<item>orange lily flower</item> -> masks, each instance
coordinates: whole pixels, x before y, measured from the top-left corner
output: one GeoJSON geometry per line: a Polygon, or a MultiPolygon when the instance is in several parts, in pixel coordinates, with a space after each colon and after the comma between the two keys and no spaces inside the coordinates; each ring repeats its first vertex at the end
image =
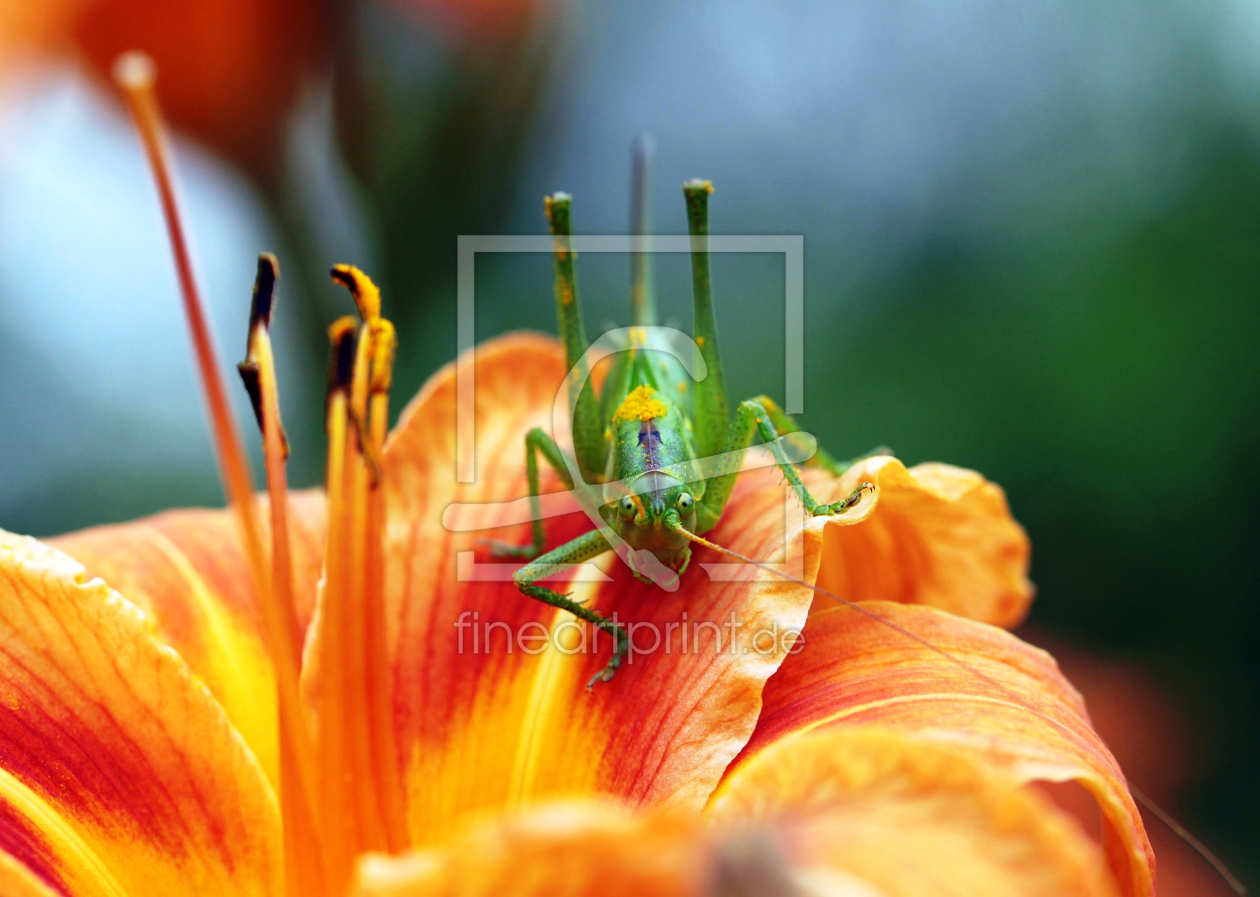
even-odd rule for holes
{"type": "MultiPolygon", "coordinates": [[[[810,612],[811,590],[771,579],[712,583],[698,570],[671,596],[612,567],[608,583],[574,583],[596,606],[638,623],[724,622],[735,610],[741,633],[804,627],[804,650],[737,653],[675,649],[637,656],[617,679],[588,695],[582,686],[606,658],[551,642],[543,652],[461,649],[455,623],[466,610],[513,632],[553,630],[563,615],[519,596],[510,582],[458,582],[455,553],[476,548],[474,535],[446,532],[439,520],[446,505],[525,494],[519,438],[547,419],[563,370],[563,353],[549,338],[518,334],[483,345],[476,356],[479,482],[454,484],[455,367],[437,373],[405,413],[385,448],[387,650],[408,846],[429,848],[416,856],[362,863],[362,893],[477,893],[523,874],[540,889],[572,874],[574,864],[664,876],[684,894],[727,865],[753,822],[787,873],[860,878],[890,889],[910,856],[928,857],[914,874],[1009,882],[1010,893],[1113,893],[1087,838],[1019,782],[1079,779],[1097,795],[1107,821],[1107,862],[1123,894],[1152,894],[1153,861],[1123,779],[1050,657],[996,628],[918,605],[864,604],[986,674],[984,680],[909,638],[846,607],[810,612]],[[955,837],[971,842],[974,854],[949,860],[955,837]],[[464,849],[491,840],[499,849],[477,848],[476,873],[464,849]],[[484,818],[524,807],[525,816],[484,818]]],[[[68,893],[148,893],[165,885],[190,893],[278,893],[283,865],[274,683],[243,551],[227,511],[174,511],[136,523],[99,528],[41,543],[6,535],[0,560],[2,831],[12,873],[68,893]]],[[[943,519],[1020,542],[1019,529],[998,504],[953,495],[890,459],[872,459],[856,475],[895,483],[850,520],[814,520],[788,533],[788,551],[803,558],[807,579],[846,575],[873,583],[895,555],[839,551],[848,533],[883,524],[926,551],[918,560],[936,575],[905,579],[902,600],[969,594],[970,581],[946,569],[963,553],[958,539],[938,538],[943,519]],[[897,501],[938,510],[896,520],[897,501]]],[[[783,544],[782,491],[765,470],[747,472],[713,541],[763,558],[783,544]]],[[[319,660],[319,624],[309,628],[327,526],[323,495],[307,492],[290,498],[296,605],[307,636],[307,671],[319,660]]],[[[980,544],[976,555],[1007,558],[991,578],[1021,583],[1025,560],[980,544]]],[[[848,483],[810,472],[817,494],[847,495],[848,483]]],[[[577,515],[551,521],[557,541],[576,533],[584,518],[577,515]]],[[[1010,599],[996,588],[985,616],[1010,599]]],[[[699,548],[696,563],[721,560],[699,548]]]]}
{"type": "MultiPolygon", "coordinates": [[[[202,364],[230,495],[243,498],[232,511],[187,510],[42,541],[0,532],[0,892],[17,895],[272,894],[604,894],[613,893],[1154,894],[1154,859],[1122,775],[1052,658],[983,620],[1012,624],[1026,612],[1028,543],[998,488],[968,470],[869,458],[838,479],[807,470],[814,495],[842,497],[860,480],[876,484],[874,497],[839,517],[784,521],[782,491],[769,469],[746,470],[711,540],[754,559],[783,555],[805,584],[766,574],[710,579],[700,567],[726,558],[702,547],[678,592],[666,593],[614,563],[594,579],[561,573],[559,588],[662,637],[591,694],[584,687],[611,647],[562,612],[520,597],[512,583],[464,577],[460,552],[488,561],[477,534],[450,532],[440,520],[450,504],[502,501],[527,494],[521,439],[532,426],[545,426],[567,372],[557,340],[523,333],[485,343],[473,356],[478,471],[475,483],[455,483],[456,364],[436,373],[385,437],[392,335],[371,281],[349,266],[333,271],[355,296],[363,321],[334,324],[327,490],[288,494],[269,336],[272,261],[262,259],[244,371],[263,425],[270,500],[256,509],[214,369],[202,364]],[[1079,781],[1096,797],[1106,822],[1102,846],[1025,783],[1079,781]],[[812,582],[845,588],[858,605],[820,608],[812,582]]],[[[568,540],[587,524],[578,512],[548,521],[549,541],[568,540]]],[[[200,357],[210,357],[189,275],[182,279],[200,357]]],[[[168,215],[175,216],[158,144],[151,142],[168,215]]],[[[181,274],[189,270],[179,228],[172,227],[181,274]]],[[[487,529],[506,521],[505,510],[487,505],[487,529]]],[[[493,535],[523,539],[519,523],[493,535]]]]}

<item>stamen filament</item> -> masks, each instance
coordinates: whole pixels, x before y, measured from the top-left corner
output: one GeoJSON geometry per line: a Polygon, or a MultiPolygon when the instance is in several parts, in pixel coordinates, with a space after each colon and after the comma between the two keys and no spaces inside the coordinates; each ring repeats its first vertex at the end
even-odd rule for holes
{"type": "MultiPolygon", "coordinates": [[[[276,598],[254,510],[254,486],[238,430],[230,409],[196,281],[175,194],[174,178],[155,90],[155,68],[150,58],[140,53],[126,53],[116,62],[114,74],[145,150],[153,174],[170,239],[184,307],[211,422],[222,482],[236,514],[256,594],[259,598],[264,641],[275,670],[280,723],[281,784],[295,783],[308,795],[303,770],[314,771],[313,749],[302,718],[298,692],[299,658],[295,612],[291,603],[284,604],[276,598]]],[[[291,869],[311,863],[305,850],[299,855],[288,855],[289,841],[286,837],[286,866],[291,869]]],[[[299,799],[295,804],[285,799],[285,808],[310,803],[299,799]]]]}
{"type": "MultiPolygon", "coordinates": [[[[341,729],[338,757],[328,760],[340,764],[338,777],[356,783],[352,794],[342,794],[338,803],[355,820],[344,828],[352,853],[364,850],[404,850],[408,843],[395,739],[391,673],[384,608],[384,552],[385,508],[380,462],[388,425],[388,399],[396,342],[393,326],[380,316],[380,292],[366,275],[352,266],[338,265],[332,271],[333,279],[349,289],[364,320],[359,329],[352,370],[346,371],[345,358],[330,400],[330,427],[336,427],[340,469],[329,468],[329,510],[330,522],[328,558],[336,557],[351,571],[334,577],[331,566],[322,601],[327,614],[325,656],[340,664],[340,674],[325,680],[324,696],[335,709],[341,729]]],[[[337,324],[334,338],[349,339],[352,324],[346,318],[337,324]]]]}
{"type": "Polygon", "coordinates": [[[325,855],[329,882],[334,891],[349,880],[355,845],[358,841],[355,815],[349,809],[346,720],[347,691],[343,644],[345,636],[347,607],[344,598],[351,573],[344,551],[344,519],[348,406],[348,390],[353,371],[357,327],[353,318],[345,317],[332,324],[328,332],[332,343],[327,411],[328,456],[326,474],[328,526],[323,585],[318,611],[323,618],[318,631],[323,640],[318,698],[320,723],[318,745],[321,774],[321,809],[325,839],[325,855]]]}
{"type": "MultiPolygon", "coordinates": [[[[382,850],[386,846],[377,799],[379,794],[373,760],[368,684],[368,605],[366,575],[349,578],[344,596],[347,606],[347,624],[344,643],[348,685],[346,693],[347,728],[350,740],[350,767],[359,817],[359,850],[382,850]]],[[[367,560],[368,501],[369,481],[376,478],[369,468],[367,405],[373,337],[371,325],[365,323],[360,327],[350,401],[351,414],[356,433],[346,441],[346,499],[343,512],[352,570],[366,572],[367,560]]]]}
{"type": "MultiPolygon", "coordinates": [[[[384,605],[384,544],[386,509],[383,482],[379,476],[370,485],[368,495],[365,580],[366,590],[366,654],[372,751],[382,820],[389,851],[399,852],[409,847],[394,725],[393,694],[384,605]]],[[[389,393],[397,341],[392,323],[382,318],[376,321],[370,392],[370,454],[381,459],[388,429],[389,393]]]]}
{"type": "MultiPolygon", "coordinates": [[[[260,256],[251,313],[247,360],[238,366],[254,404],[263,435],[271,523],[273,599],[283,608],[294,608],[286,464],[289,448],[279,409],[278,388],[269,330],[278,265],[274,255],[265,253],[260,256]]],[[[313,747],[299,708],[280,706],[281,728],[294,724],[283,717],[297,709],[296,728],[307,742],[304,752],[281,764],[281,789],[286,855],[295,861],[286,864],[287,891],[292,897],[323,893],[323,860],[314,801],[317,774],[313,747]]],[[[289,622],[295,643],[299,636],[295,612],[289,622]]]]}
{"type": "Polygon", "coordinates": [[[251,570],[261,593],[267,582],[264,552],[252,511],[253,485],[238,431],[230,411],[194,274],[175,195],[169,155],[155,93],[155,69],[150,57],[135,52],[122,55],[115,65],[114,73],[145,149],[158,192],[171,243],[184,307],[211,422],[221,474],[226,492],[237,511],[251,570]]]}
{"type": "Polygon", "coordinates": [[[334,889],[348,881],[354,856],[366,850],[405,850],[407,838],[393,729],[392,695],[384,613],[384,500],[378,463],[388,424],[388,393],[395,343],[392,325],[379,317],[379,294],[366,276],[349,266],[337,266],[333,278],[351,288],[361,313],[378,315],[357,326],[352,318],[342,318],[330,330],[333,348],[328,409],[329,454],[328,487],[329,525],[324,587],[320,600],[319,656],[322,664],[319,693],[321,710],[320,757],[325,785],[326,828],[336,833],[329,839],[330,884],[334,889]]]}

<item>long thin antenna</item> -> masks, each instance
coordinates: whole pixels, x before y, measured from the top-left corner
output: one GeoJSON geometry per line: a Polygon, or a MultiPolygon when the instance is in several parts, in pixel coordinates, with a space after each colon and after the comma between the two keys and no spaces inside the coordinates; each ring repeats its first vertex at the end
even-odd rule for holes
{"type": "Polygon", "coordinates": [[[1130,783],[1129,790],[1137,801],[1200,856],[1239,897],[1246,897],[1248,890],[1214,852],[1144,793],[1130,783]]]}
{"type": "MultiPolygon", "coordinates": [[[[828,590],[728,548],[716,544],[687,530],[680,525],[674,525],[672,529],[689,540],[705,546],[822,594],[886,626],[1008,694],[1013,694],[1006,686],[960,658],[914,633],[853,601],[841,597],[828,590]]],[[[1130,792],[1136,800],[1205,861],[1238,897],[1247,897],[1247,889],[1216,854],[1137,787],[1127,782],[1130,792]]]]}
{"type": "Polygon", "coordinates": [[[728,548],[719,545],[689,531],[679,525],[673,529],[689,540],[713,549],[748,564],[753,565],[824,595],[886,626],[1003,691],[1010,692],[1004,685],[967,662],[914,633],[851,600],[843,598],[827,590],[728,548]]]}
{"type": "Polygon", "coordinates": [[[645,249],[644,237],[648,235],[651,224],[650,196],[651,166],[655,151],[654,139],[649,135],[644,133],[634,143],[632,157],[631,232],[633,236],[631,303],[632,323],[637,326],[649,326],[657,324],[657,320],[652,257],[645,249]]]}

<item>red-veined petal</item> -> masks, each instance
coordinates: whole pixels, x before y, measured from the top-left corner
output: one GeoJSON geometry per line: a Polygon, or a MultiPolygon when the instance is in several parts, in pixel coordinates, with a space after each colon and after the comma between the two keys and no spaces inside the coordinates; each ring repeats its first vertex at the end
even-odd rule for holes
{"type": "MultiPolygon", "coordinates": [[[[131,523],[93,528],[48,540],[83,565],[88,576],[101,578],[147,614],[160,640],[174,648],[215,696],[255,754],[274,786],[278,780],[275,686],[271,663],[264,646],[250,574],[232,512],[220,510],[189,509],[166,512],[131,523]]],[[[324,547],[325,508],[321,490],[291,493],[290,512],[295,594],[300,625],[305,626],[312,612],[324,547]]],[[[269,518],[262,498],[259,516],[265,539],[269,518]]]]}
{"type": "Polygon", "coordinates": [[[154,639],[142,612],[98,580],[87,581],[81,566],[65,554],[35,540],[0,532],[0,844],[55,890],[72,895],[221,894],[275,894],[281,881],[280,825],[274,794],[256,761],[220,707],[174,651],[154,639]]]}
{"type": "MultiPolygon", "coordinates": [[[[523,436],[534,425],[551,431],[551,409],[566,372],[558,342],[535,335],[514,335],[478,347],[476,367],[477,483],[454,486],[456,385],[453,365],[435,376],[404,414],[385,451],[389,523],[387,562],[399,740],[415,843],[432,844],[463,813],[549,797],[594,793],[614,795],[632,802],[698,810],[755,725],[763,682],[778,666],[812,599],[808,589],[780,581],[711,583],[698,564],[723,559],[698,550],[680,590],[672,593],[634,579],[619,561],[606,568],[612,582],[547,583],[622,621],[639,625],[636,644],[647,650],[660,635],[659,649],[636,656],[615,678],[588,695],[583,684],[608,661],[610,638],[586,639],[587,652],[566,653],[554,645],[532,655],[522,649],[544,647],[538,636],[568,616],[522,596],[510,581],[459,581],[456,552],[474,552],[478,565],[492,562],[479,537],[527,541],[526,525],[502,529],[503,511],[487,509],[482,533],[451,533],[442,526],[443,512],[451,502],[505,502],[527,496],[523,436]],[[733,654],[728,624],[733,613],[738,626],[733,654]],[[763,631],[758,650],[748,650],[754,637],[763,631]],[[492,650],[484,650],[488,623],[492,650]]],[[[728,516],[712,535],[751,555],[770,556],[784,544],[784,494],[776,472],[765,470],[742,476],[728,516]]],[[[593,528],[581,514],[548,519],[549,546],[593,528]]],[[[818,542],[791,541],[797,574],[814,576],[818,542]]],[[[544,492],[559,489],[544,464],[544,492]]]]}

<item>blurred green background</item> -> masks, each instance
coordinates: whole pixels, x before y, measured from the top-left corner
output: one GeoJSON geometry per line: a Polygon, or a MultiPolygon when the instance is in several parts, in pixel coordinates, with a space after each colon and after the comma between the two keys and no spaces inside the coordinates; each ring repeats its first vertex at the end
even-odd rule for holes
{"type": "MultiPolygon", "coordinates": [[[[0,44],[0,527],[44,535],[181,505],[221,503],[160,220],[135,139],[102,74],[117,51],[139,45],[157,57],[163,101],[175,125],[187,208],[225,363],[238,359],[257,250],[276,249],[284,267],[277,333],[296,484],[320,481],[323,326],[350,305],[324,277],[331,261],[354,261],[375,275],[401,336],[396,405],[454,353],[456,234],[544,233],[541,196],[559,188],[574,193],[576,231],[623,233],[629,224],[629,146],[645,130],[657,138],[652,197],[658,233],[686,232],[679,184],[693,175],[712,178],[714,233],[804,234],[806,250],[806,426],[841,458],[887,443],[906,461],[940,460],[978,469],[1004,486],[1034,545],[1031,636],[1139,673],[1170,707],[1169,726],[1149,731],[1185,754],[1166,782],[1144,782],[1252,883],[1260,883],[1260,650],[1260,8],[1239,3],[742,3],[315,0],[56,0],[40,13],[5,0],[0,44]]],[[[713,275],[731,392],[783,396],[782,262],[753,256],[717,258],[713,275]]],[[[520,327],[554,329],[547,258],[501,257],[478,261],[477,338],[520,327]]],[[[579,275],[589,328],[626,320],[629,259],[583,257],[579,275]]],[[[690,322],[686,259],[659,258],[656,273],[664,317],[690,322]]]]}

